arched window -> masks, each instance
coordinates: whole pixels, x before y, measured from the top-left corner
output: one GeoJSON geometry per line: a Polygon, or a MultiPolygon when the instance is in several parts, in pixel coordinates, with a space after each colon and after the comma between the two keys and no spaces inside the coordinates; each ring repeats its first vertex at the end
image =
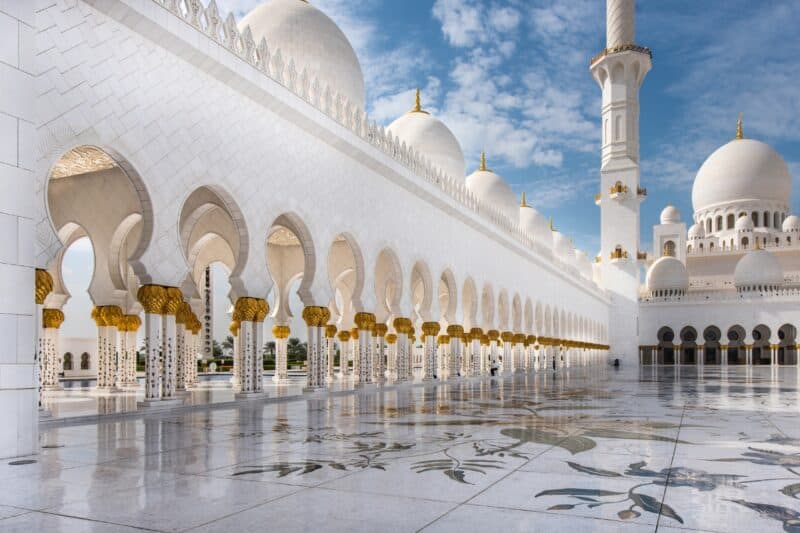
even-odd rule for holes
{"type": "Polygon", "coordinates": [[[663,250],[663,254],[664,256],[673,257],[675,256],[675,245],[674,241],[670,240],[669,240],[665,242],[663,250]]]}
{"type": "Polygon", "coordinates": [[[64,354],[63,361],[63,370],[66,371],[71,371],[73,368],[73,355],[69,352],[68,352],[64,354]]]}
{"type": "Polygon", "coordinates": [[[690,253],[691,253],[692,249],[692,245],[690,243],[687,247],[687,252],[690,253]]]}
{"type": "Polygon", "coordinates": [[[758,212],[753,211],[751,215],[754,226],[759,226],[759,216],[758,212]]]}
{"type": "Polygon", "coordinates": [[[714,249],[714,243],[712,242],[710,242],[709,247],[709,249],[714,249]]]}
{"type": "Polygon", "coordinates": [[[702,251],[704,247],[703,248],[703,244],[702,241],[699,245],[699,250],[702,251]]]}
{"type": "Polygon", "coordinates": [[[712,231],[712,222],[711,218],[710,218],[706,220],[706,229],[707,233],[711,233],[712,231]]]}
{"type": "Polygon", "coordinates": [[[716,231],[721,231],[723,228],[723,218],[721,215],[716,217],[716,231]]]}
{"type": "Polygon", "coordinates": [[[770,218],[769,212],[766,212],[766,210],[763,214],[763,227],[769,227],[770,223],[769,224],[770,218]]]}
{"type": "Polygon", "coordinates": [[[780,213],[776,212],[774,215],[774,224],[773,224],[775,229],[780,229],[780,213]]]}
{"type": "Polygon", "coordinates": [[[726,223],[727,228],[725,229],[733,229],[735,225],[735,217],[732,213],[727,216],[727,225],[726,223]]]}
{"type": "Polygon", "coordinates": [[[746,249],[746,247],[747,249],[749,244],[749,240],[747,237],[743,237],[741,241],[742,247],[746,249]]]}
{"type": "Polygon", "coordinates": [[[89,370],[90,364],[90,357],[88,353],[84,352],[81,356],[81,370],[89,370]]]}

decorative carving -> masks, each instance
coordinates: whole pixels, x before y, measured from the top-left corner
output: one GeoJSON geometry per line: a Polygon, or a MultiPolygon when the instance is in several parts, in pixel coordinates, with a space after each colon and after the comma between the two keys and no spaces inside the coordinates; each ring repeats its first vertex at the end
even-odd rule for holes
{"type": "Polygon", "coordinates": [[[451,338],[447,335],[439,335],[437,338],[437,344],[440,345],[444,345],[449,344],[451,338]]]}
{"type": "Polygon", "coordinates": [[[334,324],[329,324],[325,326],[325,337],[331,339],[335,337],[337,333],[337,328],[334,324]]]}
{"type": "Polygon", "coordinates": [[[35,300],[37,305],[43,305],[46,297],[53,290],[53,279],[48,271],[41,269],[36,269],[35,276],[35,300]]]}
{"type": "Polygon", "coordinates": [[[161,314],[164,305],[167,297],[166,290],[163,286],[157,285],[145,285],[140,287],[137,293],[137,298],[144,308],[145,313],[152,314],[161,314]]]}
{"type": "Polygon", "coordinates": [[[379,323],[374,326],[373,330],[373,334],[377,337],[385,337],[388,331],[388,326],[383,323],[379,323]]]}
{"type": "Polygon", "coordinates": [[[290,327],[285,325],[275,325],[272,329],[273,336],[277,339],[287,339],[290,334],[290,327]]]}
{"type": "Polygon", "coordinates": [[[397,341],[397,335],[395,334],[391,334],[391,333],[386,335],[385,339],[387,343],[391,345],[396,343],[397,341]]]}
{"type": "Polygon", "coordinates": [[[375,327],[376,323],[376,318],[374,314],[365,312],[359,312],[355,314],[354,321],[357,326],[359,330],[367,330],[371,331],[375,327]]]}
{"type": "Polygon", "coordinates": [[[494,329],[487,331],[487,335],[490,341],[497,341],[500,337],[500,332],[497,330],[492,330],[494,329]]]}
{"type": "Polygon", "coordinates": [[[167,315],[176,315],[177,312],[180,306],[183,302],[183,297],[180,289],[173,287],[165,287],[166,292],[164,304],[162,310],[162,314],[167,315]]]}
{"type": "Polygon", "coordinates": [[[58,329],[64,320],[64,314],[61,310],[57,309],[43,309],[42,314],[42,323],[44,328],[49,328],[58,329]]]}
{"type": "Polygon", "coordinates": [[[338,340],[341,342],[348,342],[350,339],[350,334],[348,331],[342,330],[344,331],[340,331],[337,335],[338,340]]]}
{"type": "Polygon", "coordinates": [[[458,325],[449,325],[446,331],[448,335],[452,337],[459,337],[459,338],[464,334],[464,330],[462,326],[458,325]]]}
{"type": "Polygon", "coordinates": [[[436,336],[439,332],[441,328],[440,324],[437,322],[424,322],[422,325],[422,331],[425,336],[436,336]]]}

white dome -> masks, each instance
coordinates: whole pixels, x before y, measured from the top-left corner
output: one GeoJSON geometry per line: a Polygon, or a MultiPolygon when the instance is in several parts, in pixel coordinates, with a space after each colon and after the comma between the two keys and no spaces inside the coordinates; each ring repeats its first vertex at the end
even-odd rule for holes
{"type": "Polygon", "coordinates": [[[660,217],[660,224],[671,224],[680,223],[680,213],[678,209],[671,205],[667,205],[662,211],[660,217]]]}
{"type": "Polygon", "coordinates": [[[535,209],[527,205],[519,206],[519,221],[520,227],[538,242],[550,247],[552,243],[548,223],[544,216],[535,209]]]}
{"type": "Polygon", "coordinates": [[[646,286],[649,292],[666,291],[685,291],[689,285],[689,276],[685,266],[681,261],[673,257],[665,256],[655,261],[648,270],[646,277],[646,286]]]}
{"type": "Polygon", "coordinates": [[[742,257],[738,262],[735,268],[734,275],[734,283],[737,288],[742,288],[766,286],[774,286],[781,285],[784,281],[782,269],[776,257],[768,251],[761,249],[755,249],[742,257]]]}
{"type": "Polygon", "coordinates": [[[700,239],[705,238],[705,231],[703,225],[700,223],[694,223],[690,228],[688,232],[688,239],[700,239]]]}
{"type": "Polygon", "coordinates": [[[264,37],[272,54],[280,50],[285,63],[293,59],[299,76],[306,67],[312,80],[317,77],[322,84],[327,84],[338,93],[345,97],[354,105],[361,109],[365,109],[365,91],[363,74],[357,57],[347,37],[329,17],[306,1],[300,0],[269,0],[250,11],[239,23],[240,31],[249,25],[256,44],[264,37]]]}
{"type": "Polygon", "coordinates": [[[784,221],[782,225],[782,232],[800,232],[800,217],[793,215],[789,215],[784,221]]]}
{"type": "Polygon", "coordinates": [[[765,143],[750,139],[736,139],[722,146],[709,156],[698,172],[693,185],[692,200],[695,213],[715,205],[737,202],[743,200],[759,200],[781,204],[786,204],[791,193],[791,178],[787,165],[778,153],[765,143]]]}
{"type": "Polygon", "coordinates": [[[746,216],[741,216],[736,219],[735,225],[735,231],[752,231],[754,228],[754,224],[750,217],[746,216]]]}
{"type": "Polygon", "coordinates": [[[481,167],[466,178],[466,187],[480,200],[494,206],[499,209],[515,224],[519,215],[518,208],[518,203],[516,197],[511,188],[500,176],[487,169],[485,163],[485,157],[482,155],[481,167]]]}
{"type": "Polygon", "coordinates": [[[466,166],[462,149],[457,139],[448,127],[442,122],[423,110],[419,107],[395,120],[388,128],[391,133],[412,148],[429,159],[432,163],[446,174],[456,179],[463,179],[466,174],[466,166]]]}

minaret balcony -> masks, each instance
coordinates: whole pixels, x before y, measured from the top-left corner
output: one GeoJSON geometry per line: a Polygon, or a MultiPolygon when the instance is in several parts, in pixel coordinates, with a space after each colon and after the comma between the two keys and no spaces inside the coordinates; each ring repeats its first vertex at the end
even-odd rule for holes
{"type": "Polygon", "coordinates": [[[619,201],[623,201],[627,198],[629,190],[627,186],[622,184],[620,181],[617,181],[614,186],[611,187],[609,191],[609,196],[612,200],[619,201]]]}

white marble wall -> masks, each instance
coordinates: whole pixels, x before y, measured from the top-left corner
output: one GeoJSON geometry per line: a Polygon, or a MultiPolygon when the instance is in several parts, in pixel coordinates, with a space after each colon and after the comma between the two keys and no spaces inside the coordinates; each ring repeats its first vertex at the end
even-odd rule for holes
{"type": "Polygon", "coordinates": [[[33,177],[35,133],[34,126],[34,2],[18,0],[0,0],[0,429],[0,459],[35,453],[38,445],[37,410],[37,383],[34,359],[35,348],[34,295],[34,184],[33,177]]]}

